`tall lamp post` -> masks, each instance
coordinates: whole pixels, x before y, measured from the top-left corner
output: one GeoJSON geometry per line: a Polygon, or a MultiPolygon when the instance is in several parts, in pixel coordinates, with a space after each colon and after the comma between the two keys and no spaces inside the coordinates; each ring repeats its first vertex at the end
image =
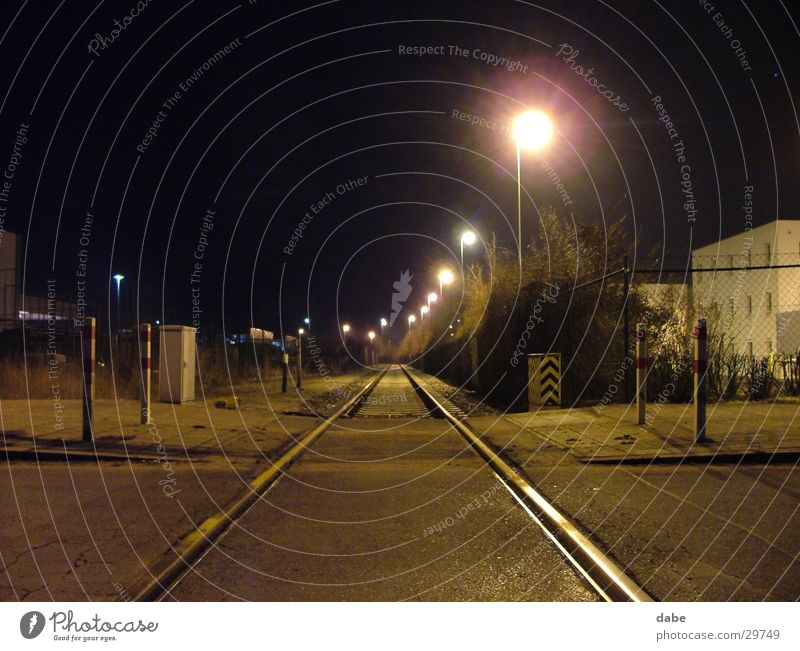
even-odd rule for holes
{"type": "Polygon", "coordinates": [[[443,295],[443,286],[451,284],[454,280],[454,276],[452,272],[448,269],[443,269],[438,273],[438,278],[440,286],[440,295],[443,295]]]}
{"type": "Polygon", "coordinates": [[[117,321],[117,327],[121,326],[120,325],[120,313],[121,291],[121,282],[124,278],[124,275],[120,274],[117,274],[112,277],[116,281],[117,299],[117,307],[116,311],[117,321]]]}
{"type": "Polygon", "coordinates": [[[380,321],[381,332],[381,336],[383,336],[385,327],[389,324],[386,318],[381,318],[380,321]]]}
{"type": "Polygon", "coordinates": [[[302,386],[302,337],[305,332],[303,328],[298,328],[297,353],[296,359],[297,363],[297,380],[296,385],[299,390],[302,386]]]}
{"type": "Polygon", "coordinates": [[[411,329],[412,325],[416,320],[416,315],[412,314],[408,316],[408,322],[409,332],[411,329]]]}
{"type": "Polygon", "coordinates": [[[473,231],[469,230],[464,232],[461,236],[460,241],[460,252],[461,256],[460,258],[462,273],[463,275],[464,257],[464,249],[465,243],[468,247],[472,245],[476,242],[477,236],[473,231]]]}
{"type": "Polygon", "coordinates": [[[517,232],[520,279],[522,275],[522,220],[521,197],[521,149],[534,151],[541,150],[551,140],[553,128],[551,120],[544,112],[536,110],[529,110],[518,116],[514,123],[513,132],[516,145],[518,212],[518,227],[517,232]]]}
{"type": "Polygon", "coordinates": [[[428,305],[424,305],[420,307],[421,321],[424,321],[425,314],[427,314],[429,310],[428,305]]]}
{"type": "Polygon", "coordinates": [[[430,310],[432,303],[436,302],[438,298],[438,295],[434,292],[432,292],[428,294],[427,298],[428,306],[429,310],[430,310]]]}

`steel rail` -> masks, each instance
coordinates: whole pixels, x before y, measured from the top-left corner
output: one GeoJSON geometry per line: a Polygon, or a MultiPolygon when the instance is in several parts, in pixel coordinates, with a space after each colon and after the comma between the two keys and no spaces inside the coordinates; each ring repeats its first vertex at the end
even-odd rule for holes
{"type": "Polygon", "coordinates": [[[471,427],[448,411],[441,402],[428,389],[423,386],[405,366],[400,366],[415,389],[431,408],[439,412],[470,445],[473,450],[486,461],[512,494],[563,553],[571,564],[582,574],[606,601],[649,602],[654,600],[639,586],[611,559],[588,538],[580,529],[545,498],[529,481],[498,453],[490,448],[471,427]]]}
{"type": "Polygon", "coordinates": [[[359,401],[376,387],[387,371],[388,367],[379,373],[332,415],[324,418],[321,422],[309,431],[265,470],[249,483],[247,492],[218,514],[208,518],[197,527],[183,536],[126,591],[134,601],[155,601],[166,595],[175,585],[211,547],[216,540],[231,528],[235,521],[250,509],[282,474],[286,468],[295,461],[326,431],[342,416],[351,412],[359,401]]]}

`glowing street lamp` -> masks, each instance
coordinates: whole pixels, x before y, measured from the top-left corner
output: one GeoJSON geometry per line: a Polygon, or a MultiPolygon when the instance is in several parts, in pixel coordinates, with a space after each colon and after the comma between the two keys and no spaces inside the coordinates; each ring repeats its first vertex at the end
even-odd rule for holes
{"type": "Polygon", "coordinates": [[[476,242],[477,238],[476,234],[473,231],[469,230],[464,232],[461,236],[460,241],[461,265],[463,271],[464,259],[464,245],[471,246],[476,242]]]}
{"type": "Polygon", "coordinates": [[[412,325],[416,320],[416,318],[414,314],[412,314],[408,316],[408,320],[409,330],[411,329],[412,325]]]}
{"type": "Polygon", "coordinates": [[[540,150],[546,146],[552,138],[553,130],[552,122],[545,112],[534,110],[529,110],[518,116],[513,125],[513,134],[516,144],[517,167],[518,203],[518,250],[520,277],[522,272],[522,221],[521,198],[521,149],[535,151],[540,150]]]}
{"type": "Polygon", "coordinates": [[[116,281],[117,297],[117,324],[119,328],[120,314],[120,309],[121,287],[121,282],[124,278],[124,275],[120,274],[117,274],[112,277],[116,281]]]}
{"type": "Polygon", "coordinates": [[[431,304],[436,302],[438,298],[438,295],[434,292],[432,292],[428,294],[427,299],[428,303],[428,307],[430,310],[431,304]]]}
{"type": "Polygon", "coordinates": [[[388,324],[388,322],[386,318],[381,318],[380,321],[381,333],[383,336],[384,329],[388,324]]]}
{"type": "Polygon", "coordinates": [[[448,269],[443,269],[438,273],[438,278],[440,285],[440,295],[444,294],[443,293],[443,289],[444,285],[450,285],[454,280],[454,276],[452,272],[448,269]]]}
{"type": "Polygon", "coordinates": [[[424,317],[429,311],[429,310],[428,306],[424,305],[420,307],[421,320],[424,321],[424,317]]]}
{"type": "Polygon", "coordinates": [[[369,331],[368,334],[370,341],[371,342],[375,339],[376,333],[373,331],[369,331]]]}
{"type": "Polygon", "coordinates": [[[351,329],[350,325],[345,323],[342,327],[342,330],[345,335],[349,333],[351,329]]]}

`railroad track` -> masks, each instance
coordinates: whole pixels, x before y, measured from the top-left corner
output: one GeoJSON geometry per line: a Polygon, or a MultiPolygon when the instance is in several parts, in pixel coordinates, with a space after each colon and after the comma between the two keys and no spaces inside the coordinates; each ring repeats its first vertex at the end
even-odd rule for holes
{"type": "Polygon", "coordinates": [[[567,561],[601,599],[608,601],[651,601],[651,597],[629,577],[565,516],[561,513],[509,462],[483,442],[480,437],[467,423],[463,413],[447,400],[426,385],[425,378],[402,366],[382,370],[367,380],[362,388],[333,414],[325,418],[302,436],[269,467],[250,483],[248,491],[222,512],[208,519],[173,545],[171,550],[127,591],[137,601],[157,601],[166,597],[232,527],[235,522],[247,513],[294,462],[342,417],[425,418],[447,419],[448,423],[469,445],[470,449],[484,460],[499,481],[567,561]]]}

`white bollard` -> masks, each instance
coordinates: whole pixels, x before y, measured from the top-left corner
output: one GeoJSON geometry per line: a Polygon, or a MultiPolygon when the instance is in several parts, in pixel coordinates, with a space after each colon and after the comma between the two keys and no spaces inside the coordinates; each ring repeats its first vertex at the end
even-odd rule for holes
{"type": "Polygon", "coordinates": [[[648,361],[647,342],[647,332],[645,323],[638,323],[636,331],[636,370],[637,392],[636,397],[638,420],[638,425],[644,425],[646,421],[646,382],[648,361]]]}

